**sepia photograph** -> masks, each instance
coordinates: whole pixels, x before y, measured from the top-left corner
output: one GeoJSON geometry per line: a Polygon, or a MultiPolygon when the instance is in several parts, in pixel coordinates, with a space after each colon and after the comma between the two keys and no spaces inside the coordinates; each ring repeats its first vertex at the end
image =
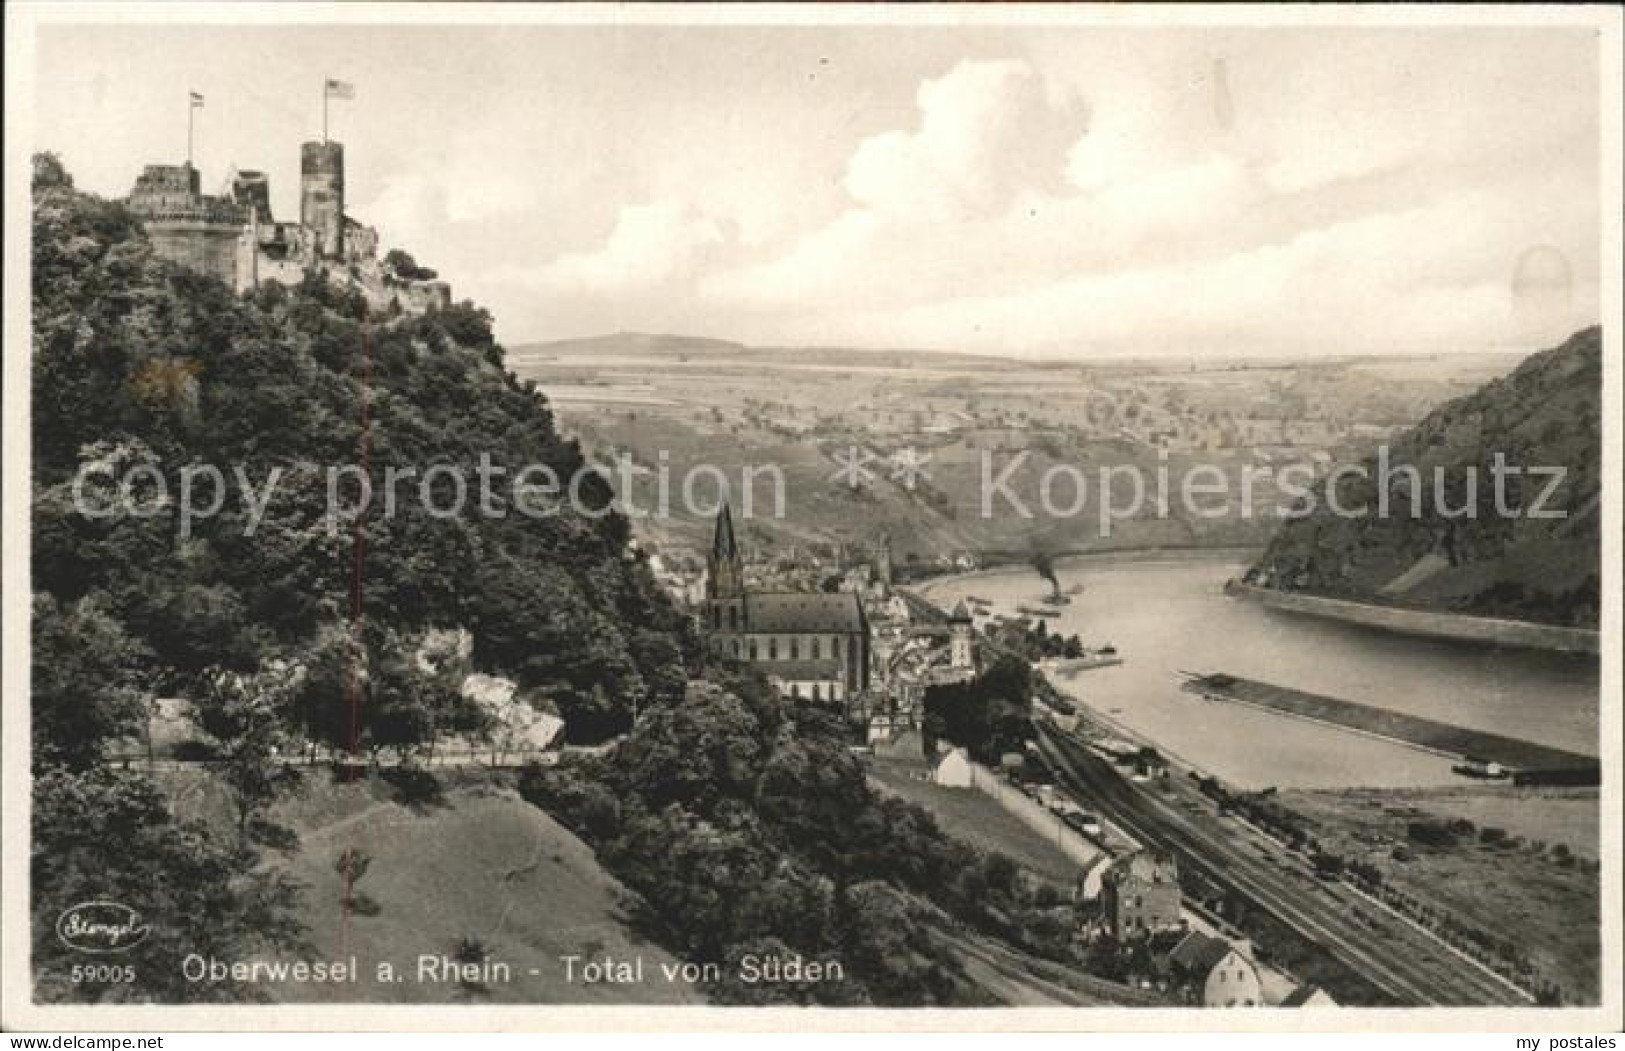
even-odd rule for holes
{"type": "Polygon", "coordinates": [[[993,5],[33,4],[6,11],[3,1029],[30,1032],[630,1028],[1617,1032],[1621,1023],[1620,13],[1615,9],[993,5]]]}

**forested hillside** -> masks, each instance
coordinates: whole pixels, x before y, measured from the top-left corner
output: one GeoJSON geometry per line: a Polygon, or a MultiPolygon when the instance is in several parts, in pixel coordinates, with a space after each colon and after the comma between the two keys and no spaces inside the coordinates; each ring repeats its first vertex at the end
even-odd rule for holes
{"type": "Polygon", "coordinates": [[[1575,334],[1561,346],[1533,355],[1510,375],[1443,406],[1387,446],[1390,480],[1384,514],[1378,460],[1365,462],[1363,477],[1344,477],[1337,491],[1340,507],[1365,510],[1365,514],[1337,515],[1321,488],[1312,514],[1284,523],[1248,579],[1269,586],[1347,598],[1591,628],[1597,627],[1599,608],[1601,453],[1601,332],[1592,327],[1575,334]],[[1499,508],[1494,476],[1498,454],[1506,476],[1499,508]]]}
{"type": "Polygon", "coordinates": [[[632,706],[682,695],[686,623],[650,582],[619,514],[596,514],[612,496],[601,480],[582,485],[584,509],[561,501],[542,517],[484,515],[472,498],[458,516],[434,517],[410,485],[391,514],[374,509],[359,556],[349,521],[328,521],[328,469],[367,461],[379,487],[387,466],[455,465],[471,480],[483,454],[511,469],[540,462],[568,480],[583,462],[575,443],[560,438],[544,397],[508,372],[485,313],[468,303],[422,316],[369,317],[361,297],[318,275],[293,290],[269,284],[248,296],[159,260],[124,206],[78,192],[52,156],[35,160],[33,247],[33,593],[34,907],[40,988],[47,997],[198,995],[179,986],[179,954],[279,944],[296,935],[286,921],[291,889],[258,864],[262,847],[279,839],[260,817],[293,775],[274,758],[313,743],[408,753],[446,731],[476,731],[482,714],[459,694],[454,678],[416,658],[432,629],[465,629],[472,637],[472,668],[513,679],[531,707],[561,713],[573,738],[596,741],[630,726],[632,706]],[[238,803],[238,836],[174,821],[164,796],[147,777],[103,762],[112,742],[140,739],[158,697],[180,698],[218,749],[216,770],[238,803]],[[144,976],[138,988],[66,986],[67,953],[50,931],[66,907],[90,899],[140,904],[153,932],[129,957],[144,976]],[[218,513],[183,521],[178,472],[208,463],[230,483],[218,513]],[[258,521],[235,489],[239,477],[270,495],[258,521]]]}

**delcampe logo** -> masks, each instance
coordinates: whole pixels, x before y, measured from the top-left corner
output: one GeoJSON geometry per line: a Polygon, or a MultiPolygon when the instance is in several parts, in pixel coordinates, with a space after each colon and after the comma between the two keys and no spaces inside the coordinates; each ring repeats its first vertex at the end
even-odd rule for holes
{"type": "Polygon", "coordinates": [[[121,903],[106,901],[94,901],[76,904],[64,911],[57,921],[56,932],[61,942],[70,949],[90,953],[109,953],[127,951],[145,939],[150,930],[138,911],[121,903]]]}

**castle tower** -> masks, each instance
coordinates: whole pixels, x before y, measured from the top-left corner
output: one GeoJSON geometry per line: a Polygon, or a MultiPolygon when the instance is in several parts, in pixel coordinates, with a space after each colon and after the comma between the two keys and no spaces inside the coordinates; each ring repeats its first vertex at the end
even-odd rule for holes
{"type": "Polygon", "coordinates": [[[318,258],[340,258],[344,248],[344,156],[342,143],[334,141],[305,142],[302,147],[300,223],[311,232],[318,258]]]}
{"type": "Polygon", "coordinates": [[[233,181],[232,188],[232,196],[236,203],[247,211],[254,222],[260,225],[270,225],[273,221],[271,209],[269,181],[267,175],[260,171],[239,171],[233,181]]]}
{"type": "Polygon", "coordinates": [[[239,244],[245,220],[243,209],[230,198],[201,194],[199,171],[189,163],[182,165],[146,165],[125,203],[141,220],[155,254],[194,271],[217,278],[232,287],[239,287],[239,244]]]}

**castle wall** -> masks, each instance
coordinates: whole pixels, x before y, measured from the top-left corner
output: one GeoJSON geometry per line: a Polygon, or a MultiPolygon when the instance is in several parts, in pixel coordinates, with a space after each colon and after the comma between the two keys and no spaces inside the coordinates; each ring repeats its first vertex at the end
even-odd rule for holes
{"type": "Polygon", "coordinates": [[[141,212],[154,213],[187,207],[195,203],[200,196],[200,176],[197,170],[189,164],[179,165],[147,165],[138,177],[129,198],[131,207],[141,212]]]}
{"type": "Polygon", "coordinates": [[[146,220],[145,227],[155,253],[161,257],[198,272],[215,277],[232,287],[238,287],[238,246],[242,228],[237,225],[199,220],[173,219],[146,220]]]}
{"type": "Polygon", "coordinates": [[[291,287],[299,285],[305,277],[306,269],[304,262],[299,259],[283,259],[273,258],[261,253],[256,261],[257,281],[261,283],[268,281],[291,287]]]}
{"type": "Polygon", "coordinates": [[[344,223],[343,255],[346,260],[355,261],[372,259],[376,257],[378,244],[378,235],[374,228],[362,225],[351,219],[344,223]]]}

